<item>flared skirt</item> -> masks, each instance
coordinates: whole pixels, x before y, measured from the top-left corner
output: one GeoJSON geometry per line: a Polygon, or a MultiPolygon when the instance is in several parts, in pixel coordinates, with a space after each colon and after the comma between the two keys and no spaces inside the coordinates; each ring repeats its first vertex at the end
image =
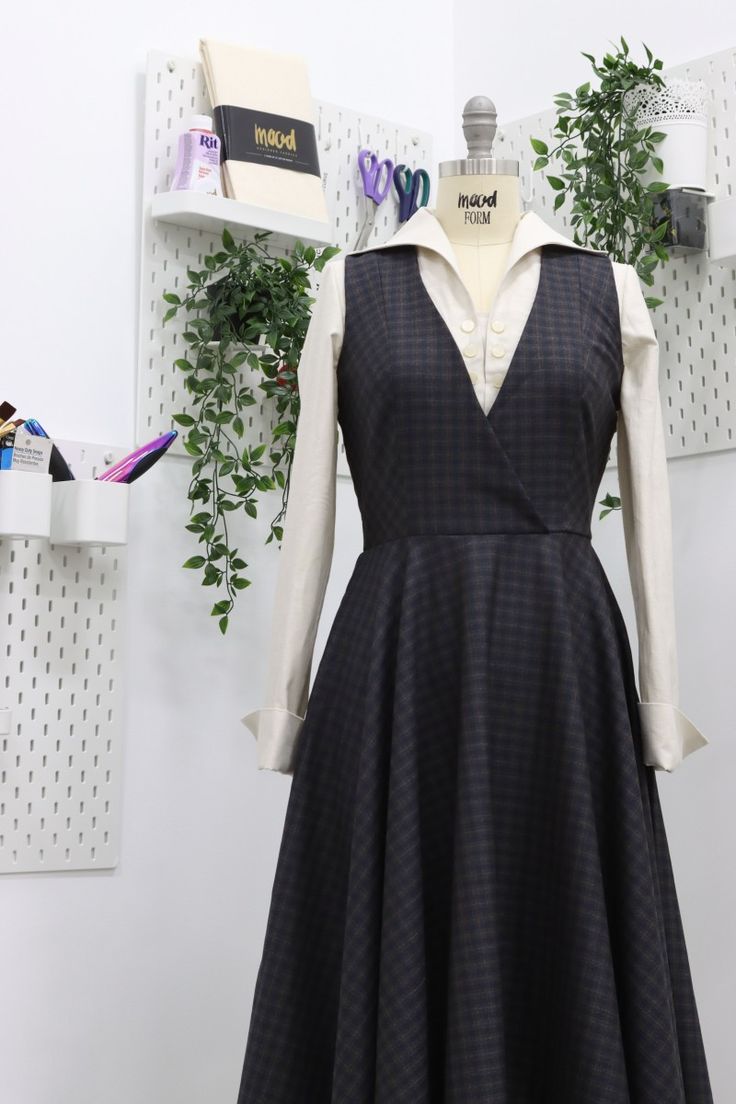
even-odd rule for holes
{"type": "Polygon", "coordinates": [[[387,541],[360,553],[335,616],[315,677],[297,752],[250,1020],[238,1104],[713,1104],[655,769],[643,763],[632,654],[622,614],[590,539],[572,532],[419,536],[387,541]]]}

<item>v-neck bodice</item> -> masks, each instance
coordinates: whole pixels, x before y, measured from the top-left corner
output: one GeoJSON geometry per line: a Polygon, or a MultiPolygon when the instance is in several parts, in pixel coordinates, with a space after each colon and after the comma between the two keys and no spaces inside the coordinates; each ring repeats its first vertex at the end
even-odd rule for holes
{"type": "Polygon", "coordinates": [[[487,412],[482,407],[461,351],[421,279],[415,247],[409,246],[347,255],[345,273],[345,332],[337,370],[339,422],[362,517],[365,548],[403,536],[449,533],[528,533],[567,532],[590,538],[592,510],[615,430],[622,366],[616,287],[609,258],[549,244],[542,249],[539,283],[532,307],[501,386],[487,412]]]}

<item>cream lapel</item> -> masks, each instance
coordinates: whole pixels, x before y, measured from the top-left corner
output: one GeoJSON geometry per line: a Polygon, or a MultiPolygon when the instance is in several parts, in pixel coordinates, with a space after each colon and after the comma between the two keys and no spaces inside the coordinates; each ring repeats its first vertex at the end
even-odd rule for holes
{"type": "MultiPolygon", "coordinates": [[[[359,253],[409,244],[420,246],[440,254],[452,268],[462,283],[462,278],[452,244],[433,208],[422,206],[385,242],[372,244],[351,252],[359,253]]],[[[604,250],[578,245],[563,235],[532,210],[527,210],[521,215],[513,236],[504,275],[526,254],[546,244],[558,244],[586,252],[605,254],[604,250]]]]}

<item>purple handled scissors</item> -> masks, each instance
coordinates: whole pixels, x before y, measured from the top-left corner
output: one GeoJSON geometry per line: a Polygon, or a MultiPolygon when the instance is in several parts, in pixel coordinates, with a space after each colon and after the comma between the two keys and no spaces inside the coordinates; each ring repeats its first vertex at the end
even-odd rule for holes
{"type": "Polygon", "coordinates": [[[377,208],[386,197],[390,189],[393,177],[394,163],[390,158],[379,159],[376,153],[367,148],[362,148],[359,152],[357,158],[362,179],[364,196],[374,202],[369,204],[365,219],[353,248],[358,249],[364,245],[373,227],[377,208]],[[381,181],[385,171],[385,181],[381,181]]]}
{"type": "Polygon", "coordinates": [[[391,186],[394,163],[390,158],[379,159],[376,153],[364,147],[358,154],[358,162],[363,182],[364,194],[373,200],[378,206],[385,198],[391,186]],[[384,167],[386,171],[385,183],[381,187],[379,183],[384,167]]]}

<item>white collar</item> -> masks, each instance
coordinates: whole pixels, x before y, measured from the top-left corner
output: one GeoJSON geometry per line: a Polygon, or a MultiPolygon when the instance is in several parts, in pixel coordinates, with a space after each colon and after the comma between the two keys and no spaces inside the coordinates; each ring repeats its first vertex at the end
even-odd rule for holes
{"type": "MultiPolygon", "coordinates": [[[[351,252],[357,253],[407,244],[418,245],[436,252],[443,256],[462,280],[453,246],[433,207],[422,206],[384,242],[372,244],[351,252]]],[[[532,209],[522,213],[515,229],[507,259],[506,272],[525,254],[545,244],[556,244],[583,251],[605,255],[605,251],[577,244],[567,238],[544,220],[532,209]]]]}

